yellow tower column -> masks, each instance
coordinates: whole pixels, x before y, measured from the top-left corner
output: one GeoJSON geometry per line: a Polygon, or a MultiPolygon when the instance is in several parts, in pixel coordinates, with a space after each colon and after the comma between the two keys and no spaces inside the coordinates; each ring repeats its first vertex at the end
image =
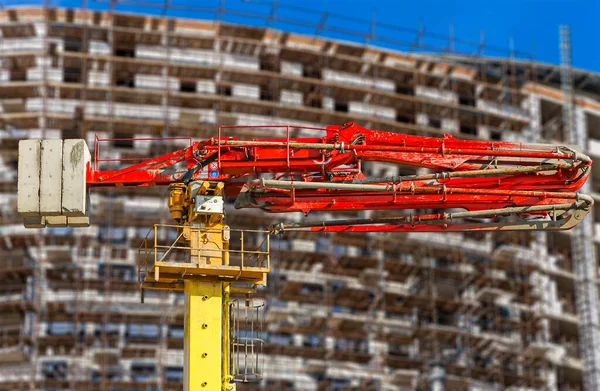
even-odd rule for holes
{"type": "MultiPolygon", "coordinates": [[[[182,225],[178,227],[179,236],[175,244],[189,251],[188,262],[178,262],[175,271],[184,280],[185,306],[184,347],[184,391],[235,391],[230,365],[230,282],[223,282],[223,278],[230,279],[238,272],[238,278],[243,271],[241,267],[229,268],[229,244],[231,237],[231,230],[224,223],[223,183],[212,183],[204,181],[187,184],[174,184],[170,186],[169,208],[175,220],[182,225]]],[[[159,282],[163,266],[171,271],[175,267],[173,263],[162,263],[155,261],[153,270],[154,282],[159,282]]],[[[264,272],[254,277],[259,282],[264,280],[264,272]]]]}
{"type": "Polygon", "coordinates": [[[184,349],[184,391],[222,391],[221,369],[222,327],[222,283],[218,281],[209,282],[193,280],[184,280],[185,304],[184,349]]]}

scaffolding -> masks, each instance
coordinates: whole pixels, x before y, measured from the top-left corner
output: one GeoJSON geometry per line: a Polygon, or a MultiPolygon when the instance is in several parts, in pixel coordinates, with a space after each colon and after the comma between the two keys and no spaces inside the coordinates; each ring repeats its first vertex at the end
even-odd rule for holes
{"type": "MultiPolygon", "coordinates": [[[[180,389],[182,384],[183,300],[179,293],[147,294],[143,305],[136,290],[135,255],[150,225],[169,224],[164,189],[151,188],[99,190],[91,199],[96,216],[89,229],[59,229],[36,234],[16,228],[14,164],[18,139],[84,137],[92,145],[94,134],[111,141],[101,157],[105,166],[117,165],[119,159],[137,159],[184,146],[180,135],[199,139],[215,136],[217,125],[249,125],[278,122],[309,126],[357,122],[364,126],[412,134],[515,141],[569,140],[561,125],[570,101],[579,144],[593,156],[600,154],[588,140],[600,139],[591,126],[600,120],[600,79],[594,74],[570,68],[571,92],[560,90],[563,68],[536,63],[532,54],[487,45],[483,34],[478,42],[430,32],[424,28],[411,29],[274,3],[255,3],[250,11],[231,1],[212,7],[185,6],[176,1],[161,3],[113,0],[84,2],[79,9],[60,9],[47,2],[38,7],[0,8],[0,161],[11,175],[1,178],[2,199],[0,273],[8,277],[0,292],[7,315],[1,326],[0,380],[7,389],[180,389]],[[146,136],[173,137],[158,144],[129,138],[146,136]]],[[[258,343],[265,355],[264,372],[254,370],[240,375],[265,375],[259,383],[238,386],[239,390],[401,390],[423,387],[440,378],[448,389],[583,389],[598,361],[588,347],[596,345],[585,330],[597,330],[597,306],[581,292],[598,281],[594,258],[578,262],[595,250],[595,223],[591,219],[582,239],[584,251],[566,234],[398,234],[391,238],[345,234],[317,236],[291,232],[272,240],[274,272],[257,298],[264,298],[266,328],[258,343]]],[[[273,217],[253,211],[226,210],[231,227],[254,229],[269,226],[273,217]]],[[[402,166],[399,173],[384,164],[365,165],[380,176],[417,173],[414,168],[402,166]]],[[[238,336],[245,336],[244,318],[239,318],[238,336]]],[[[372,218],[396,213],[373,211],[372,218]]],[[[291,214],[283,218],[294,222],[302,218],[291,214]]]]}

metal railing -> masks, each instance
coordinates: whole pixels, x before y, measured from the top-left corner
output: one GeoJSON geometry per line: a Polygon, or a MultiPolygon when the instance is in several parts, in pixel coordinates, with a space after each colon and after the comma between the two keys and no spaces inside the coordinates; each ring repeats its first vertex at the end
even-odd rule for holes
{"type": "MultiPolygon", "coordinates": [[[[288,2],[265,0],[252,0],[239,2],[227,1],[192,3],[179,0],[167,2],[159,0],[94,0],[88,5],[92,10],[103,11],[113,10],[117,12],[124,11],[165,16],[169,18],[184,15],[189,18],[219,22],[228,24],[275,29],[322,39],[340,40],[359,45],[380,47],[385,49],[418,53],[457,54],[472,57],[493,56],[532,61],[536,55],[530,50],[516,50],[513,37],[507,37],[506,44],[490,44],[485,36],[484,31],[480,31],[478,39],[468,39],[455,35],[454,26],[450,23],[447,32],[434,31],[427,29],[421,21],[415,26],[411,26],[385,22],[375,17],[374,13],[369,17],[357,16],[312,8],[288,2]]],[[[10,0],[3,0],[6,6],[12,5],[10,0]]]]}
{"type": "MultiPolygon", "coordinates": [[[[192,147],[193,142],[191,137],[143,137],[121,138],[101,138],[96,134],[94,135],[93,158],[93,167],[97,172],[101,163],[125,163],[129,164],[132,162],[140,162],[148,159],[148,157],[122,158],[104,158],[101,149],[101,144],[113,144],[116,142],[128,142],[132,143],[141,141],[150,143],[167,145],[167,142],[187,141],[187,147],[192,147]]],[[[110,153],[112,148],[108,148],[108,151],[103,153],[106,154],[110,153]]],[[[173,150],[177,150],[174,147],[173,150]]]]}
{"type": "MultiPolygon", "coordinates": [[[[328,128],[320,127],[299,126],[291,125],[223,125],[218,127],[217,138],[216,142],[218,146],[223,144],[222,140],[224,131],[231,130],[233,133],[245,130],[260,131],[267,131],[262,134],[267,144],[269,139],[273,137],[273,132],[278,131],[285,131],[286,141],[281,143],[286,149],[286,164],[289,169],[291,167],[290,160],[292,154],[290,145],[291,141],[291,131],[305,131],[314,132],[315,136],[326,131],[328,128]]],[[[252,146],[260,142],[260,138],[256,138],[256,134],[251,141],[239,141],[238,146],[252,146]]],[[[222,168],[221,157],[221,148],[219,148],[217,152],[217,166],[220,172],[222,168]]],[[[233,141],[229,141],[230,145],[233,141]]]]}
{"type": "MultiPolygon", "coordinates": [[[[225,228],[204,228],[197,226],[189,226],[162,224],[155,224],[149,231],[138,248],[138,282],[142,285],[155,266],[180,268],[184,272],[188,269],[201,268],[210,268],[209,274],[216,275],[224,275],[236,279],[243,276],[245,272],[266,273],[270,270],[270,232],[266,230],[245,230],[225,228]],[[189,237],[196,235],[222,235],[227,231],[229,236],[228,245],[223,248],[214,245],[209,247],[193,245],[185,238],[185,234],[189,232],[189,237]],[[214,258],[222,258],[222,265],[198,264],[193,258],[199,255],[214,258]]],[[[182,279],[186,279],[184,273],[182,273],[182,279]]]]}

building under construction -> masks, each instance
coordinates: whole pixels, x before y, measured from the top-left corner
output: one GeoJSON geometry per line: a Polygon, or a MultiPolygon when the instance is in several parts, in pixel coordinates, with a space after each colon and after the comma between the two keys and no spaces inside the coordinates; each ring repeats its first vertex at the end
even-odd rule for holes
{"type": "MultiPolygon", "coordinates": [[[[310,31],[299,35],[273,27],[271,21],[284,19],[285,8],[275,6],[264,14],[249,14],[222,7],[212,10],[177,7],[169,1],[170,9],[197,19],[167,17],[162,4],[156,4],[157,16],[123,13],[117,1],[93,3],[99,9],[59,9],[46,6],[0,9],[0,162],[2,166],[0,285],[0,390],[175,390],[183,388],[183,294],[146,291],[143,305],[137,282],[138,247],[153,224],[171,222],[165,188],[103,189],[92,193],[92,227],[25,230],[16,211],[17,143],[26,138],[85,138],[89,145],[103,144],[98,163],[108,166],[185,147],[186,138],[203,139],[215,136],[218,125],[288,124],[318,127],[352,121],[369,128],[409,134],[520,142],[550,142],[576,144],[593,158],[600,155],[600,75],[570,68],[569,30],[561,30],[562,66],[542,64],[511,50],[487,58],[486,46],[449,37],[429,36],[424,31],[378,26],[385,34],[346,32],[324,15],[313,22],[295,22],[310,31]],[[411,40],[397,37],[413,33],[411,40]]],[[[259,382],[238,384],[239,390],[423,390],[437,380],[449,390],[600,390],[600,341],[598,317],[596,246],[600,239],[594,212],[577,230],[562,232],[327,234],[287,233],[272,240],[272,271],[266,288],[257,292],[259,302],[265,303],[262,353],[256,364],[263,376],[259,382]]],[[[299,221],[302,215],[268,215],[255,210],[236,210],[228,206],[227,224],[236,228],[264,228],[278,221],[299,221]]],[[[365,170],[382,177],[417,173],[414,168],[365,163],[365,170]]],[[[596,198],[600,175],[594,172],[586,190],[596,198]]]]}

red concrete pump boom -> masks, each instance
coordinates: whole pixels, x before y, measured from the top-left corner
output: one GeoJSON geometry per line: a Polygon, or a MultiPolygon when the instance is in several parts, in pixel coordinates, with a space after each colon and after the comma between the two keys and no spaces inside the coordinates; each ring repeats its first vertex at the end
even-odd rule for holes
{"type": "Polygon", "coordinates": [[[236,208],[259,208],[267,212],[296,212],[397,209],[427,209],[427,214],[372,219],[324,221],[274,226],[274,230],[347,231],[452,231],[477,230],[551,230],[572,228],[590,211],[593,203],[591,197],[577,193],[589,176],[592,162],[589,157],[570,147],[549,145],[491,141],[459,140],[450,135],[439,138],[416,136],[366,129],[352,123],[322,129],[290,126],[220,126],[217,137],[191,143],[189,147],[116,170],[100,170],[99,143],[95,147],[93,165],[88,166],[86,181],[89,187],[169,185],[173,183],[206,180],[224,182],[226,196],[236,197],[236,208]],[[422,168],[423,174],[374,178],[366,176],[362,168],[362,162],[383,162],[422,168]],[[268,129],[271,134],[282,134],[281,138],[254,138],[244,141],[240,136],[250,128],[268,129]],[[237,136],[224,136],[228,130],[237,136]],[[324,132],[324,136],[306,137],[324,132]]]}

